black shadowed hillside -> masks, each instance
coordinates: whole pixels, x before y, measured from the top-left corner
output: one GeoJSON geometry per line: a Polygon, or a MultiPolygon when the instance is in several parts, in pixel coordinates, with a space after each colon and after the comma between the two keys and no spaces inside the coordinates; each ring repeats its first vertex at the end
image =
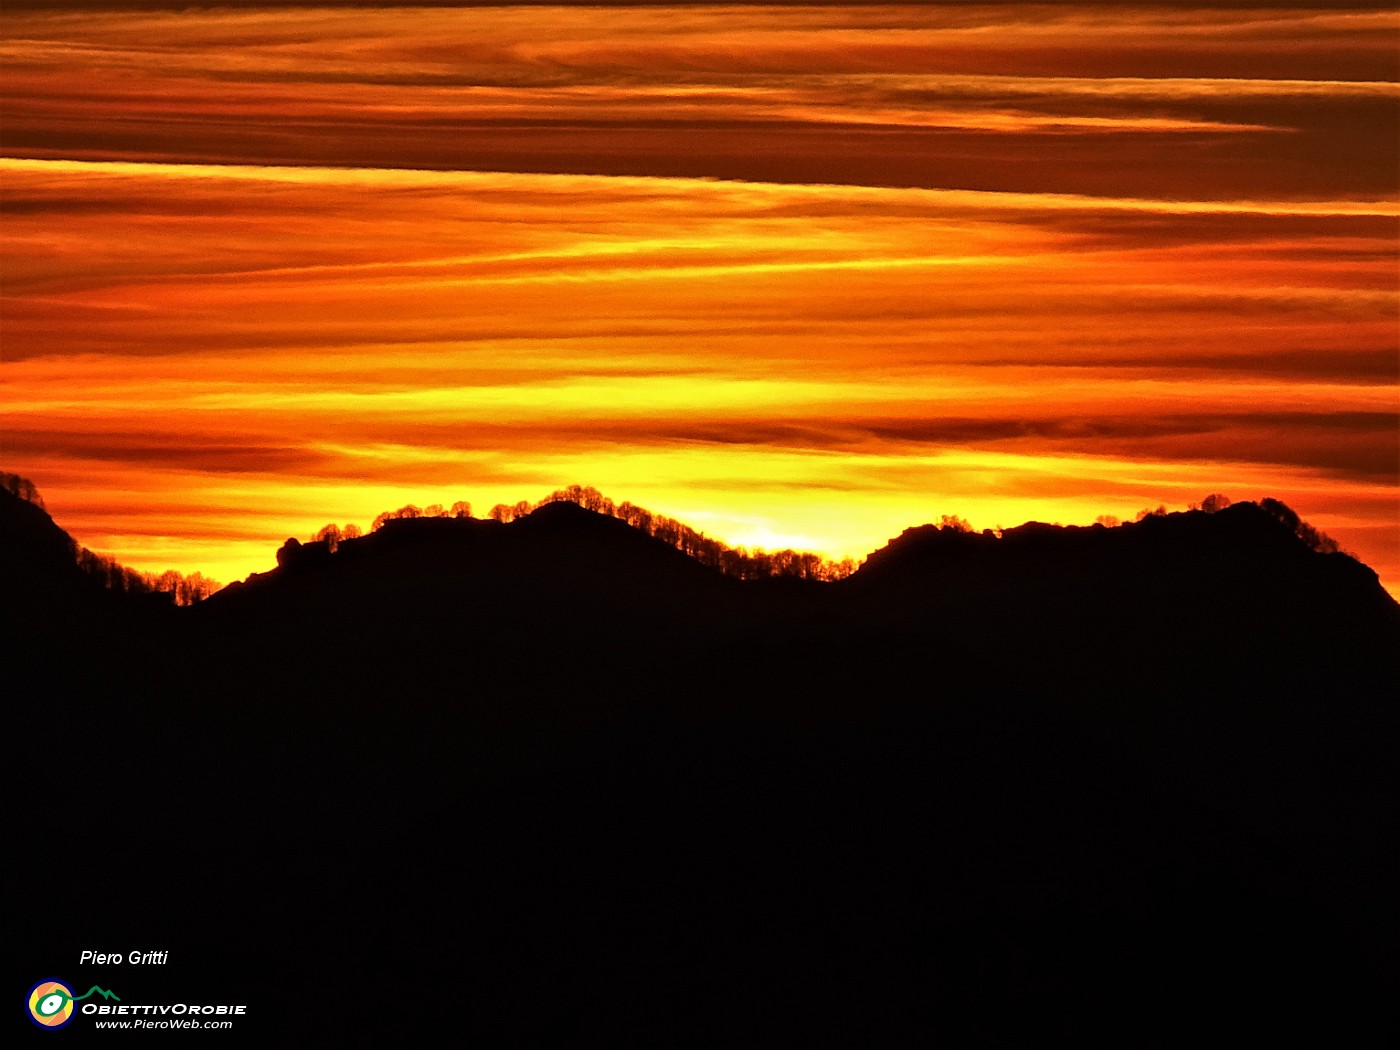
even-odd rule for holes
{"type": "Polygon", "coordinates": [[[1027,525],[995,537],[950,527],[911,529],[838,581],[728,577],[622,520],[559,501],[509,522],[458,518],[393,519],[366,537],[284,546],[278,567],[190,608],[148,607],[75,578],[68,539],[37,506],[0,494],[7,632],[7,664],[26,704],[22,738],[58,745],[21,749],[22,809],[65,815],[64,833],[33,840],[21,854],[18,895],[64,901],[19,923],[26,953],[69,969],[68,945],[168,946],[189,968],[167,979],[237,991],[260,1012],[257,1031],[322,1037],[455,1031],[482,1045],[558,1045],[600,1034],[606,1042],[681,1046],[825,1039],[1012,1047],[1066,1042],[1172,1047],[1209,1029],[1235,1039],[1311,1039],[1358,1046],[1386,1035],[1393,982],[1397,609],[1368,568],[1323,546],[1277,503],[1159,516],[1113,529],[1027,525]],[[412,995],[413,1014],[357,1008],[351,987],[366,995],[412,995]]]}

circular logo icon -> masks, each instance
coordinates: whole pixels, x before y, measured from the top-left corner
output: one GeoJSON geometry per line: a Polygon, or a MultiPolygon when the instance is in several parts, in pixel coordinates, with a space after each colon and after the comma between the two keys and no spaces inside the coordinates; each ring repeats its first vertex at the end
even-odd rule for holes
{"type": "Polygon", "coordinates": [[[46,980],[35,985],[30,991],[28,997],[28,1007],[31,1018],[38,1025],[49,1028],[60,1028],[70,1022],[75,1011],[71,990],[60,981],[46,980]]]}

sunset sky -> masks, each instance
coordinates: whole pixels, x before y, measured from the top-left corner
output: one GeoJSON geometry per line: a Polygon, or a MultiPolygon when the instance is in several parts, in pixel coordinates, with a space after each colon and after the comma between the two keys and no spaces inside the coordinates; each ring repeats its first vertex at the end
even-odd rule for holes
{"type": "Polygon", "coordinates": [[[1400,15],[1389,2],[1298,7],[1080,4],[518,6],[67,4],[6,1],[0,15],[1,468],[33,478],[56,520],[84,544],[142,570],[200,571],[227,582],[270,567],[281,540],[404,505],[471,501],[478,513],[576,482],[664,513],[729,542],[861,557],[906,527],[957,513],[979,528],[1182,508],[1210,493],[1282,499],[1400,589],[1400,15]]]}

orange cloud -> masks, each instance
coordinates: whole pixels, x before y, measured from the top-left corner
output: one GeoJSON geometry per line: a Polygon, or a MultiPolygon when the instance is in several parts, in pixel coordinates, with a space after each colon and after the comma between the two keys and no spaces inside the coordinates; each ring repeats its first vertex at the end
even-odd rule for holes
{"type": "Polygon", "coordinates": [[[1394,11],[1020,5],[390,9],[297,6],[64,10],[20,3],[3,14],[4,466],[36,478],[57,518],[86,544],[146,569],[177,568],[231,578],[265,567],[281,539],[406,503],[519,501],[577,480],[691,522],[735,543],[797,544],[835,555],[863,554],[911,523],[957,512],[983,527],[1037,518],[1075,522],[1224,493],[1280,496],[1375,566],[1393,589],[1400,580],[1396,511],[1397,249],[1400,95],[1393,68],[1394,11]]]}

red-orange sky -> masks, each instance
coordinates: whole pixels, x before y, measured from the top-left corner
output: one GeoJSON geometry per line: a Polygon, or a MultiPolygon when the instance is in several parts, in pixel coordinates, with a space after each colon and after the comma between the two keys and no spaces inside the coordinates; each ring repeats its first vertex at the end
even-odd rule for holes
{"type": "Polygon", "coordinates": [[[408,503],[513,503],[577,481],[670,515],[730,542],[861,556],[907,526],[958,513],[978,528],[1181,507],[1211,492],[1281,498],[1380,572],[1394,594],[1400,581],[1400,346],[1400,16],[1386,4],[1277,7],[1088,4],[493,6],[50,4],[18,1],[0,13],[0,176],[3,180],[3,468],[33,478],[57,520],[85,544],[140,569],[198,571],[227,580],[268,568],[281,540],[408,503]]]}

